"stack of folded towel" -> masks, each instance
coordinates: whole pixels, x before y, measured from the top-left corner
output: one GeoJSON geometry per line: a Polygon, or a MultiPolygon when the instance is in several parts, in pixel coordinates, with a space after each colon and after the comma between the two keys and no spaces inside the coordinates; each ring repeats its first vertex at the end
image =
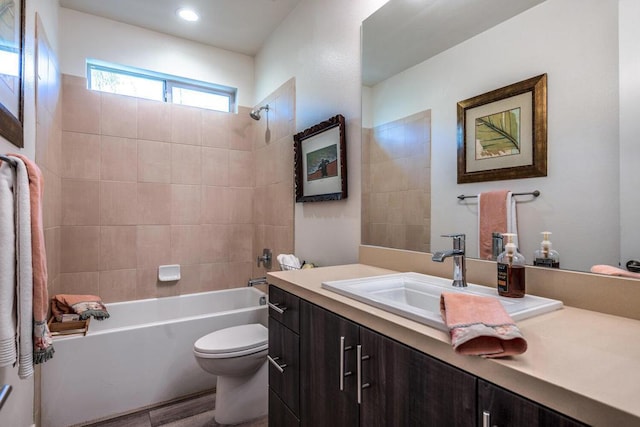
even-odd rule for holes
{"type": "Polygon", "coordinates": [[[449,330],[453,347],[456,352],[466,355],[476,355],[491,358],[495,358],[520,354],[525,352],[527,348],[527,343],[519,330],[498,299],[462,293],[442,292],[440,303],[441,313],[449,330]]]}
{"type": "Polygon", "coordinates": [[[276,257],[280,266],[281,270],[297,270],[301,268],[301,264],[299,259],[295,255],[291,254],[280,254],[276,257]]]}
{"type": "Polygon", "coordinates": [[[81,295],[59,294],[52,297],[51,310],[53,315],[57,321],[62,321],[63,314],[69,314],[73,313],[78,314],[82,321],[92,316],[97,320],[103,320],[110,317],[109,313],[99,297],[92,295],[81,295]]]}

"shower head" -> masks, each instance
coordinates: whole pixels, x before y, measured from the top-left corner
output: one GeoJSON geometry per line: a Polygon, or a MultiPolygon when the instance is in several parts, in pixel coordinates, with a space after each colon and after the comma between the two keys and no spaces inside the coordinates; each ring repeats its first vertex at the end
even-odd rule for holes
{"type": "Polygon", "coordinates": [[[255,120],[260,120],[261,116],[260,114],[262,110],[269,111],[269,106],[268,104],[266,105],[256,109],[253,109],[250,113],[251,118],[252,118],[255,120]]]}

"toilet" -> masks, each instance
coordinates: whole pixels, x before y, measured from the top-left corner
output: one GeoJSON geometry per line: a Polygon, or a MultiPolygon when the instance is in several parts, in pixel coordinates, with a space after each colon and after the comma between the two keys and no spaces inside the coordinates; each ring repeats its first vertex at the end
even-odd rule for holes
{"type": "Polygon", "coordinates": [[[267,364],[268,342],[268,329],[260,324],[247,324],[227,328],[216,331],[199,338],[194,345],[194,355],[199,366],[206,371],[217,376],[215,415],[216,422],[220,424],[237,424],[267,415],[268,409],[268,368],[267,364]]]}

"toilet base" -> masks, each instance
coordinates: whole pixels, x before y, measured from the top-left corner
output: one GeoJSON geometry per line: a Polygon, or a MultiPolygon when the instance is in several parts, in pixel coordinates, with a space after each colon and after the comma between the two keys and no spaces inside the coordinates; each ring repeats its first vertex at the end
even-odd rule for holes
{"type": "Polygon", "coordinates": [[[247,376],[218,376],[216,390],[215,421],[220,424],[238,424],[268,415],[268,365],[266,359],[261,367],[255,372],[247,376]]]}

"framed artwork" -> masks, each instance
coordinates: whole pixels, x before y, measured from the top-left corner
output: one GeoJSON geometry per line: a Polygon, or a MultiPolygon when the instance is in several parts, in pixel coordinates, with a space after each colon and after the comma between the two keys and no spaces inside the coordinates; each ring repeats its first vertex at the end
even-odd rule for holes
{"type": "Polygon", "coordinates": [[[334,200],[339,200],[347,198],[347,163],[345,129],[345,118],[341,115],[337,115],[294,135],[295,176],[296,186],[296,202],[308,202],[334,200]]]}
{"type": "Polygon", "coordinates": [[[23,147],[23,61],[24,39],[24,0],[0,0],[0,135],[18,147],[23,147]]]}
{"type": "Polygon", "coordinates": [[[547,176],[547,75],[543,74],[457,103],[457,183],[465,183],[547,176]]]}

